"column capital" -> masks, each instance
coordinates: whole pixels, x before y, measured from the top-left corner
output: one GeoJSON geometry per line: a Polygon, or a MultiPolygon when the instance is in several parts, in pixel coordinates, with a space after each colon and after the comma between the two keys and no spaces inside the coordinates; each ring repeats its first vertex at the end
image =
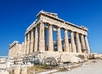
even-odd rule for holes
{"type": "Polygon", "coordinates": [[[84,37],[88,35],[86,35],[81,33],[78,33],[82,36],[83,34],[84,37]]]}
{"type": "Polygon", "coordinates": [[[68,30],[64,28],[63,30],[65,31],[69,31],[68,30]]]}
{"type": "Polygon", "coordinates": [[[48,26],[52,26],[52,24],[48,24],[48,26]]]}
{"type": "Polygon", "coordinates": [[[57,29],[62,29],[59,27],[57,27],[57,29]]]}
{"type": "Polygon", "coordinates": [[[42,20],[41,22],[40,20],[39,25],[41,24],[45,24],[42,20]]]}
{"type": "Polygon", "coordinates": [[[46,24],[49,26],[53,26],[55,24],[45,23],[46,24]]]}

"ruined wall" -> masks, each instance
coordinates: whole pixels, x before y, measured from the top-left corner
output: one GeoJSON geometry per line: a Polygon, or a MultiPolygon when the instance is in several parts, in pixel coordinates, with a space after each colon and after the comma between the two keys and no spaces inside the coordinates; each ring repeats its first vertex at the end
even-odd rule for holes
{"type": "Polygon", "coordinates": [[[16,58],[14,57],[22,56],[23,49],[21,49],[25,47],[23,47],[24,43],[23,44],[19,44],[18,41],[14,41],[13,43],[9,45],[9,50],[8,57],[11,58],[16,58]]]}

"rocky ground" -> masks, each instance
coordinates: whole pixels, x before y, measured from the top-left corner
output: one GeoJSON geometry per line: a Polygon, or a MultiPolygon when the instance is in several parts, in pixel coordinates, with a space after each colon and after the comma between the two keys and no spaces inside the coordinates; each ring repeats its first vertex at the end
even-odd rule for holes
{"type": "Polygon", "coordinates": [[[69,71],[63,72],[58,72],[52,74],[102,74],[102,60],[94,60],[96,61],[92,60],[87,61],[89,62],[84,63],[84,65],[69,71]]]}
{"type": "Polygon", "coordinates": [[[9,72],[7,71],[1,71],[0,74],[9,74],[9,72]]]}

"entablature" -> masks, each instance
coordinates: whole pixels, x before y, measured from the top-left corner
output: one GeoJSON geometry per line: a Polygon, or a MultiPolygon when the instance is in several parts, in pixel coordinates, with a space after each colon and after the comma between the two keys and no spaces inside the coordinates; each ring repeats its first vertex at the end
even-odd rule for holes
{"type": "Polygon", "coordinates": [[[65,28],[65,29],[73,31],[73,32],[77,32],[82,34],[87,35],[87,33],[88,29],[86,27],[82,26],[78,26],[74,24],[67,21],[65,21],[59,18],[58,17],[56,13],[47,12],[43,11],[41,11],[37,14],[37,18],[27,29],[25,35],[35,27],[42,21],[42,22],[52,24],[61,28],[65,28]]]}

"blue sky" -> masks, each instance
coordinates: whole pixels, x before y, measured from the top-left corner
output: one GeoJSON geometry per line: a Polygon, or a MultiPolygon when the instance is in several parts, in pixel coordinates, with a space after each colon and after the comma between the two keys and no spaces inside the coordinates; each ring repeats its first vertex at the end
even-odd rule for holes
{"type": "Polygon", "coordinates": [[[59,18],[60,18],[73,23],[80,26],[83,25],[87,27],[89,29],[88,34],[89,42],[91,51],[95,52],[102,53],[102,20],[102,0],[0,0],[0,55],[5,56],[3,55],[8,55],[9,45],[11,43],[15,40],[18,40],[20,44],[23,40],[24,42],[24,34],[26,30],[27,27],[36,19],[36,15],[40,10],[44,10],[45,11],[58,13],[59,18]]]}

